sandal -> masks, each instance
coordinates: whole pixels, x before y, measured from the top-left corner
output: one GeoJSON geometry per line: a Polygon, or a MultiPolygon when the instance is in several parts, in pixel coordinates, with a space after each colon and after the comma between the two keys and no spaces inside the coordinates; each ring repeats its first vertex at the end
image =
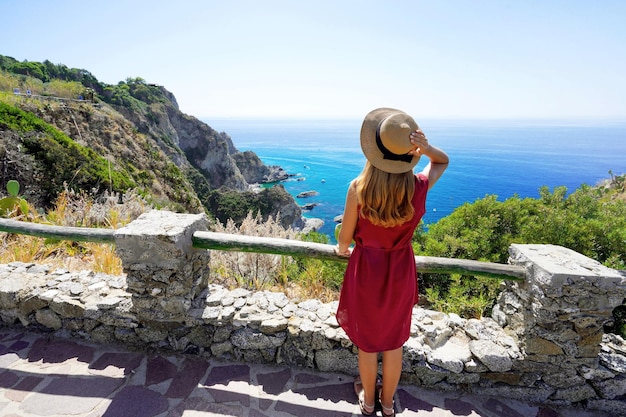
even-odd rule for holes
{"type": "Polygon", "coordinates": [[[366,404],[364,398],[364,390],[361,390],[358,399],[360,410],[363,415],[369,416],[374,414],[375,410],[375,404],[371,405],[366,404]]]}
{"type": "Polygon", "coordinates": [[[357,394],[360,410],[363,415],[369,416],[374,414],[376,404],[369,405],[365,403],[364,395],[364,391],[362,386],[362,382],[360,376],[356,376],[354,383],[354,389],[356,394],[357,394]]]}
{"type": "Polygon", "coordinates": [[[396,416],[395,411],[395,401],[392,400],[392,403],[391,407],[386,407],[383,403],[381,398],[381,394],[379,391],[379,395],[378,398],[381,408],[383,417],[394,417],[396,416]]]}

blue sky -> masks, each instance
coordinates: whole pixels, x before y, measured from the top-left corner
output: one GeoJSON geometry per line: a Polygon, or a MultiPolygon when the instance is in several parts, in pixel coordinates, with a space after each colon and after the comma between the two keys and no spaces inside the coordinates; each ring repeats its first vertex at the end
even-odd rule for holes
{"type": "Polygon", "coordinates": [[[455,118],[626,119],[626,0],[500,0],[361,1],[345,0],[288,1],[188,0],[169,1],[69,0],[0,0],[0,53],[24,61],[49,61],[88,70],[102,82],[114,84],[129,77],[141,77],[148,82],[163,85],[175,95],[182,111],[202,119],[217,117],[304,118],[360,118],[372,108],[387,106],[403,109],[417,118],[455,118]]]}

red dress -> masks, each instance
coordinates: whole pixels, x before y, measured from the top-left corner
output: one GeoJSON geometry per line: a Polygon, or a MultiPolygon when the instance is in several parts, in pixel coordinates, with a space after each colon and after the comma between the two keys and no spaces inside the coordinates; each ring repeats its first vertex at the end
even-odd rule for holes
{"type": "Polygon", "coordinates": [[[414,231],[425,212],[425,203],[428,186],[428,178],[422,174],[416,174],[415,194],[411,202],[416,212],[412,219],[398,226],[388,228],[373,225],[369,220],[359,216],[354,235],[355,246],[349,259],[341,291],[339,305],[336,315],[338,322],[353,343],[363,352],[380,352],[399,348],[409,339],[412,310],[418,299],[417,278],[414,255],[411,242],[414,231]]]}

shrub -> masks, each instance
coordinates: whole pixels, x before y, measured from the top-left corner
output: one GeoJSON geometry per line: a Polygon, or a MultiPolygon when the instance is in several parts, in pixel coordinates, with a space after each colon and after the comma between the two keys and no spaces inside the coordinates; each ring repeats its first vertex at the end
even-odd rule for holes
{"type": "MultiPolygon", "coordinates": [[[[416,253],[421,255],[478,260],[501,263],[507,263],[509,246],[513,243],[529,243],[552,244],[569,248],[616,269],[624,269],[626,265],[626,201],[612,197],[584,184],[568,196],[566,187],[556,187],[552,192],[546,187],[540,188],[540,199],[513,197],[501,202],[493,195],[460,206],[450,215],[429,227],[428,232],[414,244],[416,253]]],[[[429,301],[435,306],[462,310],[461,301],[469,305],[484,305],[483,314],[488,312],[497,294],[497,281],[490,278],[458,277],[441,274],[422,274],[420,284],[429,301]],[[472,296],[477,296],[480,300],[472,300],[472,296]],[[487,303],[488,297],[494,298],[487,303]]]]}
{"type": "MultiPolygon", "coordinates": [[[[283,282],[280,277],[284,277],[284,272],[293,261],[286,257],[278,255],[242,252],[212,251],[210,266],[212,280],[219,282],[231,287],[240,286],[251,289],[267,289],[283,282]]],[[[290,239],[295,237],[295,232],[290,229],[284,229],[280,224],[279,220],[271,218],[264,222],[258,212],[254,217],[250,211],[238,226],[233,220],[228,220],[225,225],[217,221],[213,228],[215,232],[243,235],[269,237],[290,239]]]]}
{"type": "Polygon", "coordinates": [[[21,138],[25,153],[32,155],[41,167],[43,172],[46,176],[41,183],[42,187],[46,189],[46,198],[49,203],[67,186],[76,189],[97,189],[101,187],[116,192],[124,192],[128,189],[134,187],[134,183],[126,172],[112,167],[109,161],[99,155],[94,151],[80,145],[55,128],[32,114],[21,110],[0,101],[0,127],[21,133],[21,138]]]}
{"type": "MultiPolygon", "coordinates": [[[[212,281],[221,283],[229,287],[244,287],[252,290],[275,289],[287,292],[291,297],[306,298],[315,298],[324,301],[336,300],[345,270],[345,264],[340,262],[324,261],[303,257],[293,258],[288,256],[242,252],[212,251],[210,267],[212,281]]],[[[279,218],[264,221],[259,213],[254,217],[250,211],[240,225],[231,220],[224,225],[218,222],[214,227],[214,231],[224,233],[290,239],[298,238],[307,241],[322,243],[328,243],[328,238],[324,235],[313,232],[303,235],[298,235],[289,228],[285,229],[281,224],[279,218]]]]}
{"type": "MultiPolygon", "coordinates": [[[[288,266],[291,268],[287,274],[287,280],[306,290],[304,291],[309,298],[315,298],[325,302],[337,300],[338,296],[343,280],[346,268],[346,263],[302,257],[300,258],[294,258],[294,262],[288,266]]],[[[316,232],[311,232],[298,236],[303,241],[328,244],[329,240],[327,236],[316,232]]]]}

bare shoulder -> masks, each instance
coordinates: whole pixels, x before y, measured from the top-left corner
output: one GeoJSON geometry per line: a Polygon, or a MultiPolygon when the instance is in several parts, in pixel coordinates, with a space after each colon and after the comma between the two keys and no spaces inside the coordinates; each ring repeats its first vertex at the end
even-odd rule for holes
{"type": "Polygon", "coordinates": [[[357,181],[358,180],[354,179],[350,182],[348,189],[348,194],[356,194],[357,190],[357,181]]]}
{"type": "Polygon", "coordinates": [[[358,199],[357,184],[356,179],[352,180],[348,188],[346,196],[346,203],[349,204],[358,204],[358,199]]]}

